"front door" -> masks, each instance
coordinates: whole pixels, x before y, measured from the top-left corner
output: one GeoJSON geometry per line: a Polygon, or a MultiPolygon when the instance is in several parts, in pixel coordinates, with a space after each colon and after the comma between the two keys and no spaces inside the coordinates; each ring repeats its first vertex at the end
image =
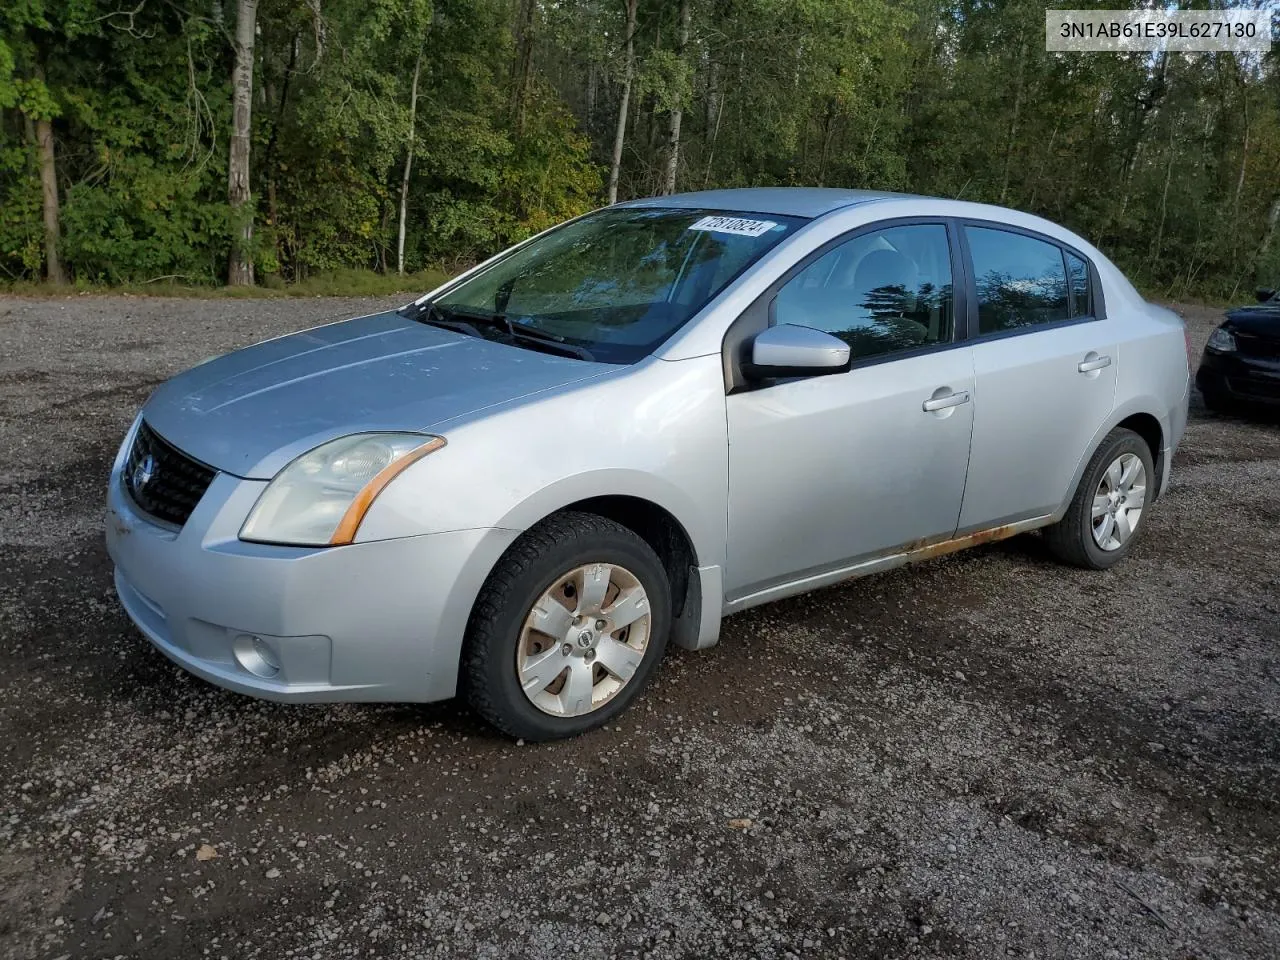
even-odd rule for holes
{"type": "Polygon", "coordinates": [[[852,369],[839,374],[760,384],[727,397],[729,447],[727,593],[730,601],[915,543],[948,539],[956,529],[962,502],[975,405],[972,349],[954,342],[955,315],[948,230],[942,223],[918,223],[860,232],[814,259],[778,290],[773,305],[774,322],[816,327],[842,338],[851,346],[852,369]]]}

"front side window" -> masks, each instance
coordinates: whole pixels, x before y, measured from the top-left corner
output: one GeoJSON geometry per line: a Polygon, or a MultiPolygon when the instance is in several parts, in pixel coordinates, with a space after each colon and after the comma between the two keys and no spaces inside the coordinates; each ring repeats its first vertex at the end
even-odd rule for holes
{"type": "Polygon", "coordinates": [[[1066,320],[1069,316],[1067,280],[1061,248],[1055,244],[1003,230],[967,226],[966,235],[971,255],[978,302],[979,333],[984,335],[1066,320]]]}
{"type": "Polygon", "coordinates": [[[805,222],[801,217],[669,208],[610,208],[572,222],[536,240],[442,295],[433,305],[443,319],[463,322],[500,338],[504,327],[515,343],[530,345],[521,332],[539,336],[543,345],[560,341],[597,361],[631,364],[649,353],[695,315],[748,266],[805,222]]]}
{"type": "Polygon", "coordinates": [[[848,343],[854,360],[951,341],[954,320],[950,255],[946,227],[941,224],[913,224],[864,233],[829,250],[780,288],[775,304],[775,322],[806,326],[829,332],[848,343]]]}

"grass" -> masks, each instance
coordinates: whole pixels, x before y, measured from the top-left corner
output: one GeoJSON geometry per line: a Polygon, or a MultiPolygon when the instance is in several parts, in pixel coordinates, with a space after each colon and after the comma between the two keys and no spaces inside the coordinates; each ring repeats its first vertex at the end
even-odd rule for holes
{"type": "Polygon", "coordinates": [[[175,279],[166,279],[148,283],[113,285],[76,284],[58,287],[44,283],[21,282],[0,285],[0,294],[20,296],[125,295],[219,299],[230,298],[350,297],[406,295],[406,299],[431,290],[448,278],[448,273],[435,267],[402,276],[393,274],[385,275],[371,271],[345,268],[315,275],[297,283],[286,283],[276,278],[268,278],[261,284],[248,287],[233,287],[182,283],[175,279]]]}
{"type": "MultiPolygon", "coordinates": [[[[0,295],[30,296],[37,297],[81,295],[127,295],[216,299],[231,298],[346,297],[378,297],[405,294],[407,299],[432,289],[451,276],[445,270],[434,267],[402,276],[352,268],[342,268],[316,275],[296,283],[286,283],[277,277],[268,277],[260,284],[248,287],[232,287],[204,284],[183,284],[178,278],[119,285],[105,285],[81,283],[60,287],[26,281],[0,284],[0,295]]],[[[1185,294],[1175,298],[1166,290],[1143,285],[1138,288],[1144,297],[1158,303],[1178,303],[1216,309],[1223,309],[1253,302],[1253,287],[1242,288],[1231,302],[1221,296],[1185,294]]]]}

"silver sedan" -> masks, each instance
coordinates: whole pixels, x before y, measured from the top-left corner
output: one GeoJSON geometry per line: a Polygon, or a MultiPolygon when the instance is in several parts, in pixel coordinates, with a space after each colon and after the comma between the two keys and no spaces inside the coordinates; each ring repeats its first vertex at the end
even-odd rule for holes
{"type": "Polygon", "coordinates": [[[568,736],[609,721],[641,693],[670,642],[696,650],[716,643],[724,615],[839,581],[1042,527],[1049,550],[1070,564],[1103,571],[1127,556],[1163,488],[1186,420],[1189,380],[1183,325],[1175,314],[1146,302],[1097,248],[1039,217],[979,204],[882,193],[816,189],[749,189],[698,193],[624,203],[577,218],[504,252],[403,308],[274,339],[197,366],[158,388],[127,433],[109,478],[107,535],[120,602],[153,645],[192,673],[235,691],[287,701],[436,701],[462,692],[479,713],[507,734],[533,740],[568,736]]]}

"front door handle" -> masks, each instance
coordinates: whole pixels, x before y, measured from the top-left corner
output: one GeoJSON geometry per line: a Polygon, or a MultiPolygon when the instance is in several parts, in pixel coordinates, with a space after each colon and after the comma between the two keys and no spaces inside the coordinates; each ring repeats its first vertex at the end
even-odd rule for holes
{"type": "Polygon", "coordinates": [[[945,396],[932,398],[923,402],[922,406],[923,412],[934,412],[966,403],[970,401],[970,393],[966,391],[957,391],[945,396]]]}
{"type": "Polygon", "coordinates": [[[1111,365],[1112,361],[1111,357],[1106,355],[1100,356],[1095,355],[1082,361],[1078,365],[1078,371],[1082,373],[1088,373],[1100,370],[1111,365]]]}

